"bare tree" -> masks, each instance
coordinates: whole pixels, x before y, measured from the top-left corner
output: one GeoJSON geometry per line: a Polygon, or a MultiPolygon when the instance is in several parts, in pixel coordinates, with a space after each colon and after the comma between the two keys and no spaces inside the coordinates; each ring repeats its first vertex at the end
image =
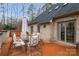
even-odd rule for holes
{"type": "Polygon", "coordinates": [[[4,4],[2,3],[0,4],[2,16],[2,24],[5,24],[5,13],[4,4]]]}
{"type": "Polygon", "coordinates": [[[29,17],[30,20],[34,20],[34,19],[36,15],[36,9],[34,5],[35,4],[30,4],[28,8],[27,13],[29,17]]]}
{"type": "Polygon", "coordinates": [[[43,11],[45,11],[49,9],[53,4],[51,3],[45,3],[43,7],[42,6],[43,11]]]}

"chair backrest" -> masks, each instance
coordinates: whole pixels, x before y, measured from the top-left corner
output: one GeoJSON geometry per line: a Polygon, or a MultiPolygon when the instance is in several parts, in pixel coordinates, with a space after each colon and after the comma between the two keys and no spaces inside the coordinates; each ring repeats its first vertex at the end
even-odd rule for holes
{"type": "Polygon", "coordinates": [[[38,45],[39,40],[38,39],[38,35],[33,36],[31,37],[30,41],[29,41],[31,46],[35,46],[38,45]]]}
{"type": "Polygon", "coordinates": [[[38,37],[39,42],[40,40],[40,33],[37,33],[38,37]]]}
{"type": "Polygon", "coordinates": [[[34,31],[32,35],[33,35],[33,36],[38,34],[35,32],[34,31]]]}
{"type": "Polygon", "coordinates": [[[23,40],[27,40],[28,36],[26,32],[21,32],[21,39],[23,40]]]}
{"type": "Polygon", "coordinates": [[[13,43],[16,43],[16,34],[14,32],[13,37],[13,43]]]}

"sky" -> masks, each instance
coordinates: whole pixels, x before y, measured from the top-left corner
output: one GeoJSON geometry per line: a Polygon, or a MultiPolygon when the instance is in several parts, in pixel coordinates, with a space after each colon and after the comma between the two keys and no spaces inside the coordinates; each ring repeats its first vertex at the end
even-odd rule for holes
{"type": "MultiPolygon", "coordinates": [[[[2,5],[4,5],[4,9],[5,19],[7,19],[7,17],[11,17],[11,13],[12,15],[12,17],[17,17],[18,14],[18,18],[23,16],[23,14],[22,11],[23,13],[22,9],[22,5],[24,4],[25,8],[25,12],[26,10],[27,12],[28,6],[29,8],[30,3],[8,3],[9,4],[5,3],[2,5]],[[8,7],[7,8],[7,6],[8,6],[8,7]]],[[[42,3],[35,3],[34,5],[36,8],[37,9],[41,8],[44,4],[42,3]]],[[[0,15],[4,14],[1,12],[3,9],[1,8],[1,4],[0,6],[0,15]]],[[[25,16],[28,17],[27,13],[26,11],[25,14],[25,16]]],[[[1,19],[3,17],[1,16],[0,16],[1,19]]]]}

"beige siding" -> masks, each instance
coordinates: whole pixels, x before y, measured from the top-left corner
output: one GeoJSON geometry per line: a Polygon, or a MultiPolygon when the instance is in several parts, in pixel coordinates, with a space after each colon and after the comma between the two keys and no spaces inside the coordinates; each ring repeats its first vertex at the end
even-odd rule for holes
{"type": "Polygon", "coordinates": [[[52,27],[51,26],[53,25],[49,24],[46,24],[46,27],[44,29],[44,25],[41,25],[40,27],[41,39],[42,39],[46,42],[49,42],[53,35],[52,34],[53,30],[52,32],[52,27]]]}
{"type": "Polygon", "coordinates": [[[31,33],[31,26],[29,26],[28,29],[29,29],[29,33],[31,33]]]}
{"type": "Polygon", "coordinates": [[[33,32],[37,32],[38,31],[37,28],[37,24],[34,24],[33,27],[33,32]]]}
{"type": "Polygon", "coordinates": [[[76,43],[79,43],[79,17],[78,15],[76,22],[76,43]]]}
{"type": "Polygon", "coordinates": [[[31,26],[33,26],[33,32],[37,32],[38,31],[37,28],[37,24],[32,24],[34,25],[30,25],[29,28],[29,33],[31,33],[31,26]]]}
{"type": "MultiPolygon", "coordinates": [[[[75,43],[79,43],[79,15],[73,15],[75,16],[71,16],[63,18],[57,19],[54,21],[52,22],[54,23],[46,24],[46,25],[45,29],[44,26],[43,28],[44,24],[42,25],[40,25],[40,31],[41,37],[40,35],[41,39],[42,39],[46,42],[49,42],[51,39],[51,41],[55,40],[59,41],[58,38],[58,27],[57,29],[58,25],[57,27],[58,22],[64,21],[68,21],[71,20],[76,19],[76,25],[75,23],[76,31],[76,36],[75,43]]],[[[33,31],[38,31],[37,26],[37,24],[34,24],[33,27],[33,31]]],[[[69,45],[69,43],[65,42],[63,43],[65,43],[69,45]]],[[[30,27],[29,28],[30,30],[30,27]]]]}
{"type": "MultiPolygon", "coordinates": [[[[53,37],[53,33],[52,24],[46,24],[46,25],[45,29],[43,26],[45,25],[43,24],[44,25],[40,25],[40,35],[41,39],[45,41],[45,42],[49,42],[51,38],[52,40],[53,37]]],[[[29,32],[31,32],[31,26],[33,26],[33,32],[38,32],[38,29],[37,24],[32,24],[34,25],[30,25],[29,28],[29,32]]]]}

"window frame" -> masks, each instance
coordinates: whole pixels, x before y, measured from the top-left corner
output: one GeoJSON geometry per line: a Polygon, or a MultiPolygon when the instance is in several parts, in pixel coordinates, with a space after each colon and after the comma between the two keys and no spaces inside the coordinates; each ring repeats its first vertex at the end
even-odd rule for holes
{"type": "MultiPolygon", "coordinates": [[[[70,20],[57,22],[57,31],[58,37],[57,35],[58,39],[58,40],[62,41],[60,35],[61,37],[60,33],[62,33],[58,31],[62,29],[60,27],[59,29],[59,24],[60,24],[68,22],[72,22],[73,21],[74,23],[74,28],[75,26],[74,31],[75,31],[74,34],[74,43],[76,43],[76,19],[75,19],[71,20],[70,20]]],[[[67,40],[65,37],[65,41],[62,42],[67,42],[67,40]]],[[[67,32],[67,30],[66,28],[66,32],[67,32]]],[[[68,43],[72,43],[70,42],[68,42],[68,43]]],[[[67,28],[66,26],[66,23],[65,26],[67,28]]],[[[65,35],[66,38],[66,34],[65,35]]]]}

